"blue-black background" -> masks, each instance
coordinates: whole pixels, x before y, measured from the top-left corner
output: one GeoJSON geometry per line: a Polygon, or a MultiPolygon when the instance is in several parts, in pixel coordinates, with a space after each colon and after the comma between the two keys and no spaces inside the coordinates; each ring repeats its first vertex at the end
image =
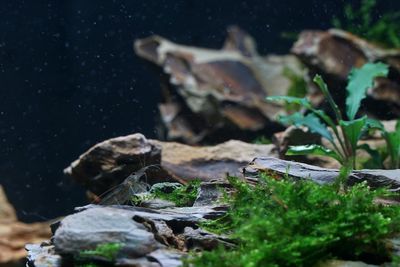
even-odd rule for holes
{"type": "MultiPolygon", "coordinates": [[[[0,184],[4,186],[11,201],[17,209],[19,217],[25,221],[32,221],[48,219],[64,214],[74,207],[85,203],[83,190],[69,181],[62,173],[62,169],[93,144],[106,139],[135,132],[142,132],[148,137],[155,137],[154,125],[157,114],[156,104],[159,99],[159,83],[157,77],[144,62],[134,55],[132,45],[134,39],[157,33],[178,43],[214,48],[220,48],[225,37],[225,28],[235,23],[250,33],[256,39],[260,53],[287,53],[292,43],[280,37],[281,32],[329,28],[332,15],[340,15],[345,1],[339,0],[251,0],[247,1],[225,0],[61,0],[54,1],[28,0],[2,0],[0,7],[0,184]]],[[[399,8],[398,1],[381,1],[377,10],[395,10],[399,8]]]]}

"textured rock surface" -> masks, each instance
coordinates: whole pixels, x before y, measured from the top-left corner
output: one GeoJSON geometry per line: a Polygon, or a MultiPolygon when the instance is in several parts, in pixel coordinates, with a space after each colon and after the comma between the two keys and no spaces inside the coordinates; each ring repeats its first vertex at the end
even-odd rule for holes
{"type": "MultiPolygon", "coordinates": [[[[245,175],[251,177],[255,174],[256,176],[259,172],[276,173],[279,175],[283,175],[287,174],[292,177],[304,179],[309,179],[318,183],[321,184],[333,183],[339,174],[338,169],[326,169],[311,165],[295,162],[282,160],[275,158],[256,158],[245,168],[245,175]]],[[[400,189],[400,169],[394,170],[361,170],[353,171],[349,178],[349,183],[353,184],[358,182],[367,181],[371,187],[388,187],[394,189],[400,189]]]]}
{"type": "Polygon", "coordinates": [[[241,175],[241,169],[255,157],[272,156],[278,156],[276,151],[274,145],[269,145],[251,144],[234,140],[233,140],[214,146],[205,146],[201,147],[191,146],[173,142],[166,142],[154,141],[162,147],[162,166],[171,176],[180,181],[183,181],[198,178],[204,181],[209,181],[215,179],[220,179],[225,178],[227,174],[235,176],[241,175]]]}
{"type": "Polygon", "coordinates": [[[133,135],[124,136],[110,139],[95,145],[83,154],[68,167],[63,171],[69,175],[77,182],[83,185],[92,192],[99,195],[108,189],[121,183],[126,177],[145,166],[155,164],[160,164],[161,160],[161,149],[155,144],[149,141],[141,134],[131,134],[133,135]]]}
{"type": "Polygon", "coordinates": [[[130,255],[141,256],[145,255],[156,249],[158,245],[152,233],[148,232],[143,225],[131,219],[136,215],[128,210],[105,207],[101,208],[97,207],[88,209],[78,213],[68,216],[62,220],[54,235],[54,245],[57,253],[62,254],[66,254],[79,255],[79,252],[84,250],[95,249],[97,245],[107,243],[124,243],[124,251],[130,255]]]}
{"type": "Polygon", "coordinates": [[[15,263],[22,261],[26,257],[25,244],[28,243],[34,243],[41,242],[51,237],[50,227],[48,223],[40,223],[26,224],[18,221],[14,210],[12,206],[8,201],[2,188],[0,185],[0,266],[10,266],[15,263]]]}
{"type": "MultiPolygon", "coordinates": [[[[65,264],[71,264],[71,260],[85,250],[94,250],[99,244],[117,243],[122,245],[114,260],[107,260],[123,266],[180,266],[181,258],[187,250],[195,245],[202,249],[207,249],[218,244],[232,245],[227,239],[202,231],[196,230],[199,220],[217,218],[224,215],[227,207],[221,206],[209,206],[160,209],[156,210],[129,206],[106,206],[89,205],[77,209],[77,213],[67,216],[57,226],[51,243],[39,245],[28,245],[29,256],[28,260],[31,266],[59,266],[61,261],[65,264]],[[48,265],[50,262],[55,265],[48,265]]],[[[93,255],[87,259],[99,260],[99,256],[93,255]]]]}
{"type": "Polygon", "coordinates": [[[190,47],[173,43],[159,36],[155,36],[135,41],[135,48],[136,54],[160,67],[162,72],[169,78],[163,79],[163,93],[164,99],[159,108],[163,124],[167,130],[166,137],[171,140],[177,140],[192,144],[204,141],[218,142],[233,139],[248,140],[260,134],[271,134],[279,129],[279,125],[274,122],[275,116],[283,107],[265,102],[265,97],[271,95],[285,95],[291,85],[291,80],[283,74],[286,68],[299,75],[303,75],[302,67],[294,56],[269,56],[265,58],[258,55],[253,39],[238,27],[230,27],[228,31],[228,36],[224,48],[218,50],[190,47]]]}
{"type": "Polygon", "coordinates": [[[151,184],[157,182],[170,180],[169,178],[183,182],[197,178],[206,181],[225,178],[226,174],[235,175],[241,175],[241,168],[245,166],[255,157],[272,156],[278,156],[273,145],[251,144],[233,140],[214,146],[196,147],[173,142],[165,142],[154,140],[147,140],[142,134],[133,134],[108,140],[98,144],[91,148],[70,165],[65,171],[88,189],[96,194],[100,194],[119,184],[133,172],[141,168],[143,163],[150,164],[160,163],[161,168],[151,168],[152,173],[147,172],[147,182],[151,184]]]}
{"type": "Polygon", "coordinates": [[[376,83],[373,89],[368,92],[369,97],[364,103],[363,107],[365,113],[369,113],[378,117],[387,119],[400,117],[400,84],[398,80],[400,72],[400,50],[387,50],[374,45],[360,38],[342,30],[333,29],[328,31],[305,31],[301,33],[298,40],[294,45],[291,52],[298,56],[310,69],[311,77],[316,73],[321,74],[336,97],[343,100],[346,79],[352,67],[360,67],[367,62],[373,62],[380,61],[389,64],[391,68],[389,77],[376,79],[376,83]]]}

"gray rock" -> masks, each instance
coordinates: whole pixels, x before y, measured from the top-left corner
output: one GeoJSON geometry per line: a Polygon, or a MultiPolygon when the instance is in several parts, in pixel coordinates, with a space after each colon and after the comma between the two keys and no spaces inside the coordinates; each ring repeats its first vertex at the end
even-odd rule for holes
{"type": "Polygon", "coordinates": [[[154,199],[146,200],[145,200],[140,203],[140,206],[145,208],[154,209],[160,209],[171,208],[176,207],[176,204],[173,202],[157,198],[154,199]]]}
{"type": "Polygon", "coordinates": [[[30,244],[26,245],[26,250],[28,251],[27,262],[27,266],[30,267],[61,267],[62,263],[62,259],[60,255],[55,254],[55,250],[53,245],[47,243],[44,243],[40,244],[30,244]]]}
{"type": "Polygon", "coordinates": [[[204,182],[200,184],[198,195],[193,205],[194,206],[209,206],[215,204],[222,198],[223,194],[221,189],[223,188],[225,189],[230,186],[229,185],[228,183],[216,182],[204,182]]]}
{"type": "Polygon", "coordinates": [[[315,267],[378,267],[378,265],[373,265],[367,264],[363,262],[357,261],[351,261],[333,260],[328,260],[316,265],[315,267]]]}
{"type": "Polygon", "coordinates": [[[150,193],[161,192],[166,193],[170,193],[182,186],[182,184],[178,183],[164,182],[162,183],[157,183],[152,186],[150,190],[150,193]]]}
{"type": "Polygon", "coordinates": [[[194,249],[197,248],[203,250],[211,250],[216,248],[220,245],[231,248],[235,246],[232,240],[224,236],[214,234],[204,230],[200,228],[195,229],[191,227],[185,227],[184,231],[181,236],[185,239],[186,246],[190,249],[194,249]]]}
{"type": "Polygon", "coordinates": [[[175,250],[165,249],[159,249],[152,252],[148,255],[148,259],[149,258],[156,261],[163,267],[175,267],[182,266],[182,257],[186,255],[186,254],[175,250]]]}
{"type": "Polygon", "coordinates": [[[124,252],[136,257],[146,255],[160,246],[152,234],[141,224],[131,219],[136,215],[131,211],[122,209],[118,209],[110,207],[94,207],[66,217],[62,220],[60,225],[54,235],[53,241],[57,253],[62,254],[67,254],[78,255],[82,250],[95,249],[97,245],[108,243],[122,243],[124,252]]]}
{"type": "MultiPolygon", "coordinates": [[[[339,171],[335,169],[327,169],[307,164],[277,159],[277,158],[268,157],[266,158],[255,158],[245,169],[246,176],[250,177],[256,175],[260,171],[275,172],[284,175],[288,175],[292,177],[304,179],[309,179],[320,184],[330,184],[334,182],[339,173],[339,171]]],[[[349,177],[348,183],[351,185],[359,182],[366,181],[372,188],[383,187],[388,187],[395,190],[400,190],[400,170],[359,170],[353,171],[349,177]]]]}

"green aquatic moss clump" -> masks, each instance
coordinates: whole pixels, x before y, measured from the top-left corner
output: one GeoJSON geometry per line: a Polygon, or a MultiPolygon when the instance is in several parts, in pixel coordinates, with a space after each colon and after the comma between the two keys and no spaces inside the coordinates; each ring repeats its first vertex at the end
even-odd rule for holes
{"type": "Polygon", "coordinates": [[[155,198],[158,198],[170,201],[175,203],[177,207],[192,206],[197,197],[200,186],[201,181],[199,180],[193,180],[188,183],[188,184],[180,186],[176,188],[171,192],[165,192],[161,189],[157,189],[152,193],[155,198]]]}
{"type": "Polygon", "coordinates": [[[106,244],[101,244],[96,247],[95,249],[91,250],[85,250],[80,252],[79,257],[81,259],[83,259],[93,257],[100,257],[105,258],[105,259],[110,261],[114,261],[118,253],[121,249],[123,245],[120,243],[104,243],[106,244]]]}
{"type": "Polygon", "coordinates": [[[236,248],[232,249],[221,247],[216,250],[199,254],[189,259],[186,265],[203,266],[281,266],[311,266],[323,260],[334,258],[353,260],[362,260],[373,263],[380,263],[392,260],[385,241],[400,230],[400,206],[384,206],[376,204],[374,200],[379,197],[387,197],[391,195],[385,190],[371,191],[366,184],[358,184],[344,192],[338,192],[333,186],[327,185],[321,186],[309,181],[296,182],[289,179],[278,180],[263,176],[262,182],[256,186],[251,186],[236,178],[231,178],[230,181],[236,191],[231,200],[231,207],[227,215],[217,221],[208,221],[207,226],[208,230],[222,231],[238,242],[236,248]]]}

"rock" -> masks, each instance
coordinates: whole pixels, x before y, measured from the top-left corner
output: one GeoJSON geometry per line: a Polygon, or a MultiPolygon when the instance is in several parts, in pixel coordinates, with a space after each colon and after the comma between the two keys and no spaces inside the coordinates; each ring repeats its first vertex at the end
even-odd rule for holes
{"type": "Polygon", "coordinates": [[[377,78],[374,88],[368,91],[368,97],[362,106],[364,113],[372,115],[381,119],[392,119],[400,117],[400,84],[397,77],[400,75],[400,50],[396,49],[384,49],[368,42],[350,33],[336,29],[332,29],[327,31],[303,31],[300,35],[298,40],[294,45],[291,52],[300,58],[305,65],[309,67],[311,76],[317,73],[321,74],[326,81],[334,96],[343,104],[345,92],[344,91],[348,74],[353,67],[360,67],[367,62],[375,62],[380,61],[390,65],[390,73],[388,78],[377,78]]]}
{"type": "Polygon", "coordinates": [[[204,182],[200,184],[198,195],[193,205],[194,206],[208,206],[216,204],[223,196],[223,189],[227,189],[230,187],[229,183],[215,182],[204,182]]]}
{"type": "Polygon", "coordinates": [[[368,264],[358,261],[351,261],[333,260],[329,260],[327,261],[326,261],[316,265],[315,267],[378,267],[378,265],[372,265],[368,264]]]}
{"type": "Polygon", "coordinates": [[[30,243],[38,243],[50,238],[51,234],[50,230],[49,223],[38,223],[26,224],[18,221],[14,209],[7,199],[2,187],[0,185],[0,266],[10,266],[19,263],[27,256],[25,249],[25,244],[30,243]]]}
{"type": "Polygon", "coordinates": [[[179,183],[164,182],[162,183],[157,183],[152,186],[149,191],[150,193],[161,192],[166,193],[170,193],[179,188],[183,185],[179,183]]]}
{"type": "Polygon", "coordinates": [[[30,244],[26,245],[26,250],[28,251],[27,264],[28,267],[61,267],[62,265],[62,260],[61,256],[60,256],[55,253],[54,246],[48,243],[43,243],[41,244],[30,244]]]}
{"type": "Polygon", "coordinates": [[[207,231],[200,229],[202,228],[194,229],[191,227],[185,227],[184,231],[182,234],[183,238],[184,238],[188,248],[194,250],[192,249],[210,250],[215,249],[219,246],[223,246],[233,248],[235,245],[232,240],[226,237],[214,234],[207,231]]]}
{"type": "Polygon", "coordinates": [[[158,209],[171,208],[176,207],[176,204],[173,202],[161,199],[155,198],[157,199],[145,200],[140,203],[140,207],[142,207],[152,209],[158,209]]]}
{"type": "Polygon", "coordinates": [[[279,153],[279,157],[283,159],[287,157],[285,154],[290,146],[300,145],[315,144],[321,144],[321,138],[318,134],[312,133],[306,128],[291,126],[289,126],[285,131],[277,133],[273,135],[272,141],[276,146],[279,153]]]}
{"type": "Polygon", "coordinates": [[[94,250],[98,245],[110,243],[119,243],[123,244],[123,249],[126,254],[138,257],[145,255],[158,248],[159,246],[152,233],[148,232],[146,228],[141,224],[131,219],[136,215],[132,211],[121,209],[116,209],[107,207],[97,208],[99,207],[85,210],[81,212],[68,216],[62,220],[54,235],[53,240],[56,252],[62,255],[68,254],[73,255],[77,255],[84,250],[94,250]]]}
{"type": "Polygon", "coordinates": [[[154,140],[152,142],[162,147],[162,167],[175,179],[183,183],[189,180],[198,179],[205,181],[210,181],[216,179],[224,179],[227,174],[234,176],[240,176],[242,168],[247,165],[250,161],[256,157],[269,156],[278,156],[276,151],[274,145],[269,145],[251,144],[239,141],[233,140],[214,146],[205,146],[201,147],[191,146],[173,142],[162,142],[154,140]]]}
{"type": "MultiPolygon", "coordinates": [[[[159,182],[176,181],[183,183],[197,178],[206,181],[225,178],[226,174],[235,175],[240,175],[240,169],[249,163],[254,157],[269,156],[277,156],[273,145],[250,144],[233,140],[215,146],[197,147],[171,142],[165,142],[154,140],[147,140],[142,134],[133,134],[126,136],[110,139],[96,145],[83,154],[66,169],[65,173],[71,175],[73,179],[98,195],[122,183],[130,174],[143,166],[142,164],[161,164],[161,168],[149,168],[145,176],[147,183],[152,184],[159,182]]],[[[114,204],[124,204],[120,201],[114,204]]]]}
{"type": "MultiPolygon", "coordinates": [[[[340,171],[336,169],[328,169],[302,163],[287,161],[270,157],[268,158],[257,158],[252,161],[245,170],[245,175],[251,177],[258,174],[260,172],[264,172],[272,174],[285,175],[287,174],[292,177],[296,178],[312,180],[313,181],[320,184],[333,184],[340,171]]],[[[359,182],[366,181],[372,188],[387,187],[396,190],[400,190],[400,169],[394,170],[359,170],[353,171],[349,177],[348,182],[351,185],[359,182]]]]}
{"type": "Polygon", "coordinates": [[[237,27],[229,27],[228,32],[228,38],[223,49],[218,50],[190,47],[173,43],[159,36],[153,36],[135,41],[134,48],[137,55],[157,65],[166,78],[162,80],[163,103],[158,104],[167,139],[180,141],[191,144],[210,142],[214,143],[232,139],[251,140],[261,134],[271,134],[282,129],[279,124],[275,122],[275,115],[282,110],[282,106],[264,101],[266,96],[275,95],[286,95],[293,82],[283,73],[288,69],[300,76],[304,75],[303,70],[296,58],[290,55],[286,56],[274,56],[262,57],[257,53],[253,39],[246,33],[237,27]]]}
{"type": "Polygon", "coordinates": [[[148,258],[157,262],[163,267],[175,267],[182,266],[182,261],[181,259],[185,254],[181,252],[172,250],[160,249],[155,251],[154,251],[148,255],[148,258]]]}
{"type": "MultiPolygon", "coordinates": [[[[71,264],[82,251],[95,249],[98,245],[112,243],[121,244],[121,248],[112,261],[119,266],[178,266],[182,264],[181,258],[192,244],[194,236],[201,237],[204,244],[209,244],[213,235],[197,231],[189,235],[187,228],[198,228],[198,224],[201,220],[218,218],[226,214],[227,208],[223,206],[211,206],[176,208],[168,208],[156,210],[129,206],[111,206],[107,207],[94,205],[77,208],[77,213],[65,217],[56,227],[52,243],[39,245],[30,245],[26,247],[29,252],[29,266],[46,267],[48,263],[53,263],[57,267],[61,259],[71,264]],[[206,242],[206,238],[211,239],[206,242]]],[[[98,255],[90,255],[84,259],[104,262],[105,258],[98,255]]],[[[111,263],[109,258],[106,262],[111,263]]],[[[228,242],[222,239],[223,242],[228,242]]]]}
{"type": "MultiPolygon", "coordinates": [[[[68,174],[77,182],[83,185],[96,195],[100,195],[112,187],[122,183],[124,179],[134,172],[139,170],[144,167],[149,165],[161,163],[161,148],[154,143],[149,141],[141,134],[131,134],[133,135],[124,136],[110,139],[95,145],[83,154],[68,167],[63,172],[68,174]]],[[[148,174],[148,179],[151,183],[152,176],[148,174]]]]}

